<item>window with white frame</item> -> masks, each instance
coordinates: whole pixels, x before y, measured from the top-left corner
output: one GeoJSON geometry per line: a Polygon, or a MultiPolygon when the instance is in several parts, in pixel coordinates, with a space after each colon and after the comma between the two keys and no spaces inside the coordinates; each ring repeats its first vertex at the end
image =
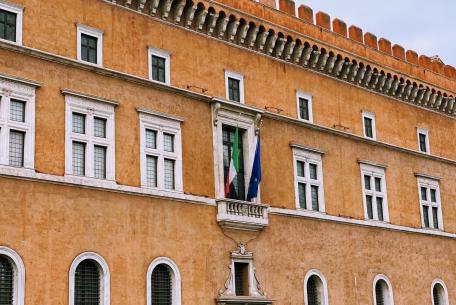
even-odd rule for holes
{"type": "Polygon", "coordinates": [[[65,168],[66,174],[70,175],[109,180],[115,180],[115,116],[114,112],[115,104],[102,100],[97,100],[93,98],[76,95],[66,92],[66,139],[65,168]]]}
{"type": "Polygon", "coordinates": [[[110,305],[110,274],[108,266],[105,260],[101,256],[96,253],[90,252],[86,252],[77,256],[71,264],[69,275],[69,305],[110,305]]]}
{"type": "Polygon", "coordinates": [[[385,169],[386,168],[369,164],[360,163],[363,194],[363,202],[365,214],[365,219],[383,221],[388,222],[389,218],[387,198],[386,182],[385,175],[385,169]]]}
{"type": "Polygon", "coordinates": [[[443,221],[441,205],[439,185],[439,180],[430,178],[418,176],[419,197],[420,201],[420,206],[422,218],[422,226],[425,228],[431,228],[443,230],[443,221]]]}
{"type": "Polygon", "coordinates": [[[25,272],[24,265],[19,255],[13,250],[9,248],[0,246],[0,304],[11,305],[24,305],[25,272]]]}
{"type": "Polygon", "coordinates": [[[170,84],[170,53],[166,51],[154,48],[149,48],[148,52],[149,62],[149,79],[153,81],[170,84]]]}
{"type": "Polygon", "coordinates": [[[297,105],[298,117],[299,119],[304,121],[311,122],[313,121],[312,102],[312,96],[309,94],[299,91],[297,91],[296,95],[297,101],[297,105]]]}
{"type": "Polygon", "coordinates": [[[182,192],[183,189],[182,180],[182,158],[181,127],[182,119],[169,115],[144,109],[138,109],[140,119],[141,157],[141,183],[143,187],[182,192]]]}
{"type": "Polygon", "coordinates": [[[312,270],[307,273],[304,283],[305,285],[304,289],[305,299],[305,305],[328,305],[328,299],[327,284],[325,279],[323,275],[320,271],[316,270],[312,270]]]}
{"type": "Polygon", "coordinates": [[[295,195],[297,208],[315,211],[323,212],[325,211],[323,182],[322,157],[322,153],[315,150],[313,151],[307,149],[299,146],[293,146],[294,173],[295,179],[295,195]]]}
{"type": "Polygon", "coordinates": [[[241,74],[229,71],[225,71],[225,81],[226,95],[226,99],[227,99],[234,102],[244,103],[244,76],[241,74]]]}
{"type": "Polygon", "coordinates": [[[373,113],[364,111],[362,114],[363,125],[363,129],[364,137],[371,139],[376,139],[376,133],[375,114],[373,113]]]}
{"type": "Polygon", "coordinates": [[[437,279],[433,281],[431,288],[432,305],[448,305],[448,294],[446,286],[443,281],[437,279]]]}
{"type": "Polygon", "coordinates": [[[394,305],[394,302],[392,288],[391,284],[389,280],[386,276],[382,275],[377,275],[374,280],[373,286],[374,304],[375,305],[394,305]]]}
{"type": "Polygon", "coordinates": [[[147,273],[147,305],[181,305],[181,279],[179,270],[176,264],[170,259],[166,257],[159,257],[152,262],[149,267],[147,273]]]}
{"type": "Polygon", "coordinates": [[[0,1],[0,40],[11,42],[21,45],[22,43],[22,27],[23,11],[23,7],[9,2],[0,1]]]}
{"type": "Polygon", "coordinates": [[[77,60],[82,61],[100,66],[102,65],[103,49],[102,51],[103,43],[103,31],[83,25],[77,24],[77,60]]]}
{"type": "Polygon", "coordinates": [[[21,168],[34,169],[35,120],[35,86],[0,78],[0,164],[21,168]]]}
{"type": "Polygon", "coordinates": [[[428,154],[430,154],[429,135],[429,129],[417,128],[417,133],[418,145],[419,151],[428,154]]]}

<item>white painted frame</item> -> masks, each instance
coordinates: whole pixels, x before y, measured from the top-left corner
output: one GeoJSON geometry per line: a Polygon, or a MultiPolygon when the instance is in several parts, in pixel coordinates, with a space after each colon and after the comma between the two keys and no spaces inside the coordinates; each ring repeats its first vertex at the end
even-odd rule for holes
{"type": "Polygon", "coordinates": [[[70,268],[69,273],[69,305],[74,305],[75,281],[75,274],[77,266],[83,261],[89,259],[94,260],[98,264],[99,270],[101,274],[100,285],[100,301],[99,305],[110,305],[110,273],[108,265],[101,255],[93,252],[85,252],[78,255],[73,261],[70,268]]]}
{"type": "Polygon", "coordinates": [[[377,275],[376,275],[374,279],[372,288],[373,294],[373,304],[376,305],[377,305],[376,296],[376,292],[375,287],[378,281],[382,280],[387,284],[388,290],[387,292],[389,297],[389,303],[385,303],[384,305],[394,305],[394,301],[393,288],[391,283],[389,279],[385,275],[381,274],[377,275]]]}
{"type": "Polygon", "coordinates": [[[0,255],[6,256],[10,261],[13,267],[14,276],[13,281],[14,281],[13,288],[13,305],[24,305],[25,293],[25,269],[24,264],[19,254],[12,249],[4,246],[0,246],[0,255]]]}
{"type": "Polygon", "coordinates": [[[295,196],[296,209],[301,209],[299,202],[299,192],[298,183],[306,183],[306,210],[314,212],[325,212],[324,188],[323,177],[323,171],[322,154],[302,148],[292,147],[293,157],[294,178],[295,196]],[[319,204],[319,211],[312,210],[311,193],[311,185],[318,186],[319,190],[318,194],[319,204]],[[298,168],[297,165],[298,160],[305,163],[305,177],[299,177],[297,171],[298,168]],[[310,175],[309,164],[313,164],[317,165],[317,180],[310,179],[310,175]]]}
{"type": "Polygon", "coordinates": [[[16,41],[12,41],[4,39],[0,39],[0,41],[9,43],[13,43],[18,45],[22,45],[23,23],[23,10],[24,10],[23,6],[12,3],[8,1],[2,0],[0,0],[0,9],[16,14],[16,41]]]}
{"type": "Polygon", "coordinates": [[[434,287],[439,284],[443,289],[444,292],[443,299],[444,297],[443,302],[445,303],[440,303],[440,305],[449,305],[448,290],[443,280],[439,279],[435,279],[432,283],[431,288],[431,295],[432,305],[436,305],[434,302],[434,287]]]}
{"type": "Polygon", "coordinates": [[[312,95],[308,93],[303,92],[303,91],[298,90],[297,89],[296,94],[297,115],[297,116],[299,120],[310,123],[313,123],[313,108],[312,95]],[[308,120],[303,118],[301,118],[300,107],[300,98],[305,99],[308,101],[309,116],[309,119],[308,120]]]}
{"type": "Polygon", "coordinates": [[[418,151],[422,153],[429,154],[431,153],[430,149],[429,130],[424,128],[417,128],[417,135],[418,147],[418,151]],[[426,137],[425,141],[426,151],[422,151],[421,149],[420,142],[420,135],[424,135],[426,137]]]}
{"type": "MultiPolygon", "coordinates": [[[[240,103],[243,104],[245,103],[244,94],[244,75],[241,74],[233,71],[225,70],[225,85],[226,95],[226,99],[230,101],[229,95],[229,91],[228,80],[230,78],[234,79],[239,80],[240,99],[240,103]]],[[[237,104],[237,101],[233,101],[231,102],[236,102],[237,104]]]]}
{"type": "Polygon", "coordinates": [[[80,24],[77,24],[77,60],[83,62],[87,64],[99,66],[101,67],[103,64],[103,31],[101,31],[101,30],[84,25],[80,24]],[[81,35],[83,34],[88,35],[97,38],[97,63],[93,63],[82,60],[81,43],[81,35]]]}
{"type": "Polygon", "coordinates": [[[311,276],[317,276],[320,280],[322,285],[321,289],[321,293],[323,297],[322,300],[323,303],[320,305],[329,305],[329,301],[328,292],[327,282],[324,276],[321,271],[315,269],[311,269],[313,270],[308,271],[305,277],[304,282],[304,301],[305,305],[308,305],[307,284],[311,276]]]}
{"type": "Polygon", "coordinates": [[[170,52],[161,49],[150,47],[148,49],[148,54],[149,80],[150,80],[157,83],[161,83],[163,84],[164,83],[156,80],[153,80],[152,65],[152,55],[165,59],[165,84],[169,85],[171,84],[170,79],[171,81],[170,73],[171,75],[170,64],[170,56],[171,58],[170,52]]]}
{"type": "MultiPolygon", "coordinates": [[[[243,135],[244,173],[245,188],[247,191],[250,178],[252,165],[254,158],[257,140],[257,137],[255,133],[255,117],[249,114],[243,113],[239,110],[232,110],[225,108],[221,108],[217,113],[217,125],[213,126],[213,141],[214,163],[215,187],[215,195],[217,199],[225,198],[224,172],[223,161],[223,136],[222,129],[223,125],[228,125],[233,127],[237,127],[246,131],[243,135]]],[[[261,203],[260,188],[257,196],[256,203],[261,203]]]]}
{"type": "Polygon", "coordinates": [[[375,113],[366,111],[363,111],[362,114],[362,120],[363,132],[363,136],[368,139],[376,140],[377,139],[376,128],[376,120],[375,113]],[[367,118],[371,119],[372,123],[372,137],[368,137],[366,133],[365,118],[367,118]]]}
{"type": "Polygon", "coordinates": [[[151,112],[146,113],[139,113],[140,129],[140,151],[141,173],[141,185],[145,188],[154,188],[147,185],[146,156],[149,155],[157,157],[157,187],[153,189],[179,192],[183,193],[182,160],[182,147],[181,124],[182,121],[173,117],[160,114],[154,114],[151,112]],[[174,190],[166,189],[164,187],[164,158],[174,160],[175,162],[174,176],[175,188],[174,190]],[[146,129],[150,129],[157,132],[157,149],[146,148],[146,129]],[[174,152],[166,152],[163,148],[163,133],[173,134],[174,138],[174,152]]]}
{"type": "Polygon", "coordinates": [[[180,274],[179,269],[174,261],[167,257],[159,257],[154,259],[150,265],[147,271],[146,280],[147,291],[146,295],[147,299],[147,305],[152,305],[151,277],[153,271],[158,265],[162,264],[167,265],[171,272],[172,282],[172,305],[181,305],[181,278],[180,274]]]}
{"type": "Polygon", "coordinates": [[[66,113],[65,136],[65,174],[77,177],[85,177],[93,179],[95,181],[106,180],[115,181],[115,105],[106,102],[98,101],[70,94],[65,94],[66,113]],[[73,141],[86,143],[85,162],[86,166],[85,171],[85,176],[79,176],[73,175],[72,162],[72,145],[73,141]],[[94,177],[94,145],[98,145],[106,147],[106,179],[99,179],[94,177]],[[74,112],[86,115],[85,125],[86,134],[72,133],[72,114],[74,112]],[[106,138],[94,137],[94,124],[93,126],[94,117],[97,117],[106,119],[106,138]]]}
{"type": "Polygon", "coordinates": [[[370,221],[389,222],[389,210],[388,205],[387,186],[386,182],[385,167],[375,166],[371,164],[360,163],[361,179],[363,202],[364,214],[365,220],[370,221]],[[377,204],[376,199],[378,197],[383,197],[383,216],[384,220],[380,221],[378,218],[377,204]],[[372,206],[373,219],[369,219],[367,209],[366,195],[369,195],[373,197],[372,206]],[[364,175],[367,175],[371,177],[371,190],[367,190],[365,186],[364,175]],[[380,178],[382,191],[380,192],[375,190],[375,178],[380,178]]]}
{"type": "Polygon", "coordinates": [[[427,177],[417,176],[418,189],[418,193],[420,206],[420,211],[422,228],[426,229],[437,230],[444,230],[443,216],[439,184],[439,180],[433,179],[427,177]],[[438,217],[438,229],[434,228],[434,221],[432,215],[432,207],[437,207],[438,211],[437,215],[438,217]],[[429,206],[428,214],[429,220],[429,228],[425,227],[424,218],[424,212],[423,205],[429,206]],[[434,204],[431,200],[430,190],[431,188],[436,190],[436,201],[434,204]],[[421,193],[421,187],[426,188],[426,194],[427,200],[423,200],[421,193]]]}
{"type": "Polygon", "coordinates": [[[23,168],[27,169],[34,170],[35,144],[35,87],[12,81],[0,78],[0,165],[9,166],[9,138],[11,129],[24,132],[25,134],[24,145],[23,168]],[[11,99],[14,99],[25,102],[25,122],[19,122],[10,120],[10,105],[11,99]]]}

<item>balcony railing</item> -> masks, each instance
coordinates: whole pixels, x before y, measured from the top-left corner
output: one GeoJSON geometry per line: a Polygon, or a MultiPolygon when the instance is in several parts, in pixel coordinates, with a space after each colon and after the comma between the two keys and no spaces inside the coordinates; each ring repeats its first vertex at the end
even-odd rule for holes
{"type": "Polygon", "coordinates": [[[217,220],[220,225],[225,228],[239,229],[242,230],[259,231],[268,225],[268,217],[269,205],[253,203],[249,202],[230,199],[221,199],[217,201],[218,211],[217,216],[217,220]]]}

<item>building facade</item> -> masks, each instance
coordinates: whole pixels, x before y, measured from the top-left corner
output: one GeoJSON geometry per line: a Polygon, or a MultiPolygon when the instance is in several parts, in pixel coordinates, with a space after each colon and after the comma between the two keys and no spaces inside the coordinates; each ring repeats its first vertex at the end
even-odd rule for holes
{"type": "Polygon", "coordinates": [[[456,303],[456,205],[456,140],[456,70],[434,57],[423,56],[372,34],[304,6],[296,8],[293,1],[213,0],[64,0],[58,1],[0,0],[0,305],[100,305],[137,304],[141,305],[222,304],[388,305],[417,304],[446,305],[456,303]],[[259,195],[252,201],[245,200],[260,134],[262,173],[259,195]],[[237,151],[237,175],[227,192],[227,178],[233,151],[237,151]]]}

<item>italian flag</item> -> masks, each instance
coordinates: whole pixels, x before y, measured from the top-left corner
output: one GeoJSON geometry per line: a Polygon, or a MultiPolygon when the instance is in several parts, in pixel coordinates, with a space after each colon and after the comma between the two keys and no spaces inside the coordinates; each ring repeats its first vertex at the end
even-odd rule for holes
{"type": "Polygon", "coordinates": [[[226,182],[225,187],[225,195],[227,198],[230,192],[231,185],[233,181],[237,175],[239,168],[239,154],[238,141],[239,133],[238,128],[236,128],[234,137],[232,153],[230,161],[230,165],[228,170],[226,182]]]}

